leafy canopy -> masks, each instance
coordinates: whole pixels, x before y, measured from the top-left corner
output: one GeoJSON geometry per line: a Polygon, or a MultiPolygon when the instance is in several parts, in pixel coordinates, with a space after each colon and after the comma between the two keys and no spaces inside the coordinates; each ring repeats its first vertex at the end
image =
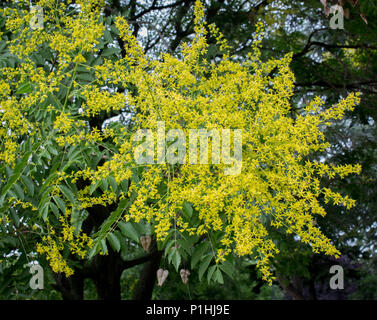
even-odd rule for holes
{"type": "MultiPolygon", "coordinates": [[[[195,38],[183,45],[179,57],[164,53],[157,59],[146,56],[131,32],[126,20],[119,15],[115,20],[116,32],[123,39],[124,49],[112,42],[101,12],[104,1],[83,0],[70,7],[70,0],[56,8],[55,1],[44,0],[37,3],[44,8],[44,29],[31,30],[29,26],[31,15],[25,2],[14,2],[14,9],[7,9],[6,27],[12,34],[8,42],[10,54],[17,60],[15,64],[0,69],[0,173],[4,177],[0,185],[0,206],[3,233],[14,228],[12,221],[17,221],[40,235],[36,249],[48,259],[54,272],[62,272],[69,276],[74,272],[68,254],[84,259],[108,252],[107,243],[116,251],[120,250],[124,234],[136,240],[130,222],[145,223],[152,228],[160,249],[164,249],[177,269],[183,259],[203,259],[199,271],[201,277],[207,269],[221,282],[221,269],[209,268],[211,261],[223,266],[228,256],[253,255],[265,280],[272,282],[271,260],[279,251],[279,246],[270,237],[269,228],[281,229],[313,247],[312,252],[339,255],[338,251],[315,224],[315,216],[327,214],[317,199],[324,197],[325,201],[351,208],[355,201],[320,185],[319,180],[323,175],[343,177],[360,171],[360,165],[337,166],[309,160],[309,153],[325,150],[329,146],[321,129],[353,108],[359,101],[358,94],[352,94],[325,111],[321,97],[316,97],[307,106],[304,113],[294,119],[289,115],[294,78],[289,66],[292,54],[278,60],[261,61],[259,46],[261,39],[254,42],[247,60],[241,62],[227,53],[228,45],[216,27],[205,23],[202,4],[198,0],[195,7],[195,38]],[[224,175],[224,164],[158,164],[138,165],[134,160],[135,145],[131,142],[138,129],[157,129],[157,121],[164,121],[167,129],[182,129],[187,135],[189,129],[242,129],[242,172],[238,175],[224,175]],[[82,230],[94,207],[112,208],[100,227],[82,230]],[[222,55],[213,60],[207,59],[208,35],[215,36],[222,55]],[[122,121],[102,121],[106,117],[121,116],[122,121]],[[209,240],[211,246],[197,245],[204,239],[209,240]],[[102,39],[110,37],[106,47],[102,39]]],[[[261,35],[262,26],[258,25],[257,35],[261,35]]]]}

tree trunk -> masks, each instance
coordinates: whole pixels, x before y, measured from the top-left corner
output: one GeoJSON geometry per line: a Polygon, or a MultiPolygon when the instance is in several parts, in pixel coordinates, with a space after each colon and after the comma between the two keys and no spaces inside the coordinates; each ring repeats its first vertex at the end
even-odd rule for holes
{"type": "Polygon", "coordinates": [[[94,266],[94,271],[91,277],[93,280],[97,290],[98,295],[98,299],[103,300],[121,300],[121,294],[120,279],[123,271],[122,266],[122,261],[120,255],[109,250],[109,254],[106,256],[97,256],[93,262],[94,266]]]}
{"type": "Polygon", "coordinates": [[[288,282],[281,278],[282,277],[277,277],[278,282],[285,292],[295,300],[305,300],[304,296],[302,295],[302,291],[300,291],[300,289],[295,287],[288,282]]]}
{"type": "Polygon", "coordinates": [[[68,278],[63,275],[64,274],[58,273],[53,273],[56,283],[55,287],[61,294],[63,300],[83,300],[84,296],[84,279],[80,271],[81,270],[75,270],[75,274],[68,278]]]}
{"type": "Polygon", "coordinates": [[[133,300],[151,300],[152,296],[153,290],[157,276],[157,271],[159,267],[161,258],[163,252],[157,250],[157,245],[155,239],[152,243],[151,253],[157,253],[151,257],[151,258],[145,265],[141,272],[139,280],[137,287],[133,296],[133,300]]]}

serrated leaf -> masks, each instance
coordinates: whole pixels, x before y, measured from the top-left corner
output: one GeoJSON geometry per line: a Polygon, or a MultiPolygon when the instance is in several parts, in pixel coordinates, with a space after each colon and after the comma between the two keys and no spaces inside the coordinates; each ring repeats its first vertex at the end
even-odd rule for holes
{"type": "Polygon", "coordinates": [[[114,251],[119,252],[121,247],[119,239],[118,239],[114,233],[109,233],[107,237],[108,240],[111,246],[114,250],[114,251]]]}
{"type": "Polygon", "coordinates": [[[138,243],[140,237],[138,233],[134,227],[131,222],[124,222],[122,221],[118,223],[118,225],[122,233],[125,237],[129,238],[138,243]]]}
{"type": "MultiPolygon", "coordinates": [[[[58,173],[54,172],[43,182],[43,185],[40,190],[39,193],[41,196],[47,188],[52,187],[50,186],[50,182],[51,182],[57,178],[57,174],[58,173]]],[[[49,171],[52,172],[52,170],[49,171]]]]}
{"type": "Polygon", "coordinates": [[[204,253],[208,248],[208,242],[204,242],[195,247],[193,254],[191,258],[191,269],[193,269],[202,257],[204,253]]]}
{"type": "Polygon", "coordinates": [[[71,214],[71,219],[73,228],[74,227],[76,236],[78,234],[79,234],[82,224],[83,220],[83,218],[81,215],[81,213],[79,209],[73,208],[71,214]]]}
{"type": "Polygon", "coordinates": [[[46,203],[42,208],[40,211],[40,215],[45,222],[48,216],[49,204],[49,203],[46,203]]]}
{"type": "Polygon", "coordinates": [[[73,194],[71,190],[67,187],[63,185],[58,185],[58,187],[66,198],[72,203],[76,202],[75,201],[74,195],[73,194]]]}
{"type": "Polygon", "coordinates": [[[123,212],[129,204],[129,199],[122,199],[119,204],[117,209],[111,213],[109,217],[105,220],[101,226],[100,230],[96,234],[101,238],[105,237],[114,223],[116,223],[120,218],[123,212]]]}
{"type": "Polygon", "coordinates": [[[19,217],[15,209],[13,208],[12,208],[8,211],[10,211],[10,215],[12,219],[16,226],[17,227],[19,227],[20,222],[19,217]]]}
{"type": "Polygon", "coordinates": [[[13,186],[13,188],[18,198],[22,201],[24,200],[24,193],[21,186],[17,183],[16,182],[13,186]]]}
{"type": "Polygon", "coordinates": [[[21,180],[24,185],[26,188],[28,193],[31,197],[35,195],[34,194],[35,189],[34,184],[30,178],[26,176],[21,176],[21,180]]]}
{"type": "Polygon", "coordinates": [[[101,182],[102,181],[98,181],[94,184],[91,184],[89,190],[90,195],[92,195],[95,190],[97,189],[101,182]]]}
{"type": "Polygon", "coordinates": [[[59,197],[57,196],[53,196],[53,198],[55,202],[63,214],[64,212],[65,214],[65,207],[66,209],[64,201],[59,197]]]}
{"type": "Polygon", "coordinates": [[[218,267],[214,275],[214,277],[217,282],[221,284],[225,283],[224,282],[221,270],[218,267]]]}
{"type": "Polygon", "coordinates": [[[31,93],[32,91],[31,83],[30,82],[26,82],[28,83],[21,84],[18,88],[16,92],[16,94],[22,94],[31,93]]]}
{"type": "Polygon", "coordinates": [[[96,245],[92,245],[94,246],[89,250],[88,257],[89,260],[93,257],[98,253],[100,249],[99,250],[100,246],[98,244],[94,244],[96,245]]]}
{"type": "Polygon", "coordinates": [[[105,48],[102,53],[102,56],[105,57],[111,56],[115,54],[119,54],[120,53],[120,49],[119,48],[111,47],[109,48],[105,48]]]}
{"type": "Polygon", "coordinates": [[[175,240],[172,240],[168,242],[165,248],[164,253],[165,258],[171,251],[170,249],[172,248],[175,243],[175,240]]]}
{"type": "Polygon", "coordinates": [[[129,185],[128,180],[123,180],[121,183],[122,191],[126,193],[128,192],[129,185]]]}
{"type": "Polygon", "coordinates": [[[208,269],[207,277],[207,280],[208,284],[209,284],[212,278],[213,274],[217,267],[216,265],[212,266],[208,269]]]}
{"type": "Polygon", "coordinates": [[[117,27],[113,24],[113,25],[110,26],[111,31],[117,35],[121,34],[120,33],[117,27]]]}
{"type": "Polygon", "coordinates": [[[232,280],[233,278],[233,268],[232,264],[228,261],[224,261],[223,264],[220,264],[219,267],[222,271],[226,273],[232,280]]]}
{"type": "Polygon", "coordinates": [[[55,204],[54,203],[50,203],[51,210],[52,210],[56,217],[59,217],[59,210],[55,204]]]}
{"type": "Polygon", "coordinates": [[[78,81],[79,80],[87,82],[91,82],[95,80],[95,79],[94,75],[88,72],[84,73],[78,73],[76,77],[78,81]]]}
{"type": "Polygon", "coordinates": [[[174,253],[172,257],[172,262],[177,272],[178,272],[179,267],[181,263],[181,256],[178,250],[174,250],[174,253]]]}
{"type": "Polygon", "coordinates": [[[72,147],[71,147],[67,154],[67,158],[71,161],[81,159],[82,153],[82,151],[79,146],[74,146],[72,147]]]}
{"type": "Polygon", "coordinates": [[[117,184],[115,180],[115,178],[110,176],[110,177],[107,178],[108,182],[112,188],[114,192],[117,192],[117,184]]]}
{"type": "Polygon", "coordinates": [[[108,250],[106,243],[106,240],[104,239],[103,238],[100,242],[101,249],[103,254],[105,254],[109,251],[108,250]]]}
{"type": "Polygon", "coordinates": [[[57,150],[52,146],[50,145],[51,146],[47,146],[47,149],[49,153],[54,155],[57,156],[59,154],[57,150]]]}
{"type": "MultiPolygon", "coordinates": [[[[13,185],[20,177],[22,173],[22,172],[27,164],[28,160],[32,153],[32,151],[30,151],[25,154],[21,160],[16,166],[12,175],[9,179],[5,186],[2,189],[0,194],[0,198],[5,195],[8,191],[13,185]]],[[[33,149],[33,151],[37,149],[39,147],[40,143],[38,143],[33,149]]]]}
{"type": "Polygon", "coordinates": [[[189,254],[190,254],[191,248],[190,243],[184,239],[180,239],[177,241],[180,246],[189,254]]]}
{"type": "Polygon", "coordinates": [[[101,189],[104,191],[108,190],[108,184],[107,179],[102,179],[100,185],[101,189]]]}
{"type": "Polygon", "coordinates": [[[212,254],[210,254],[205,257],[201,263],[199,270],[199,280],[200,282],[204,274],[208,268],[212,259],[212,254]]]}
{"type": "Polygon", "coordinates": [[[189,218],[191,218],[193,211],[192,205],[189,203],[185,201],[183,205],[183,209],[186,214],[187,214],[189,218]]]}
{"type": "Polygon", "coordinates": [[[110,32],[109,30],[105,30],[104,35],[104,39],[109,43],[113,42],[113,37],[112,37],[110,32]]]}

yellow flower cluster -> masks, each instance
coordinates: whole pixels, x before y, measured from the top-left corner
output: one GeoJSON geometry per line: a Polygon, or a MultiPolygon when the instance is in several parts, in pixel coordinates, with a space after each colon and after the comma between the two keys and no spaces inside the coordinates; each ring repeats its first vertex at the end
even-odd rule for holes
{"type": "Polygon", "coordinates": [[[15,197],[11,197],[8,199],[8,203],[12,204],[13,208],[14,207],[18,205],[19,205],[24,209],[32,208],[31,209],[32,211],[36,211],[38,210],[32,203],[28,202],[21,201],[20,199],[16,199],[15,197]]]}
{"type": "Polygon", "coordinates": [[[93,246],[93,240],[84,233],[77,235],[76,236],[74,227],[71,225],[70,220],[71,210],[67,208],[64,215],[58,216],[62,227],[61,233],[57,235],[54,227],[51,226],[48,219],[46,221],[48,230],[48,234],[42,237],[42,243],[37,243],[37,252],[41,254],[45,254],[48,261],[52,269],[56,273],[63,273],[68,277],[73,274],[73,269],[68,265],[67,261],[63,257],[61,252],[63,251],[65,246],[68,246],[69,250],[72,254],[76,254],[79,258],[84,259],[88,251],[93,246]]]}
{"type": "Polygon", "coordinates": [[[69,132],[75,123],[74,120],[69,117],[69,114],[62,112],[56,119],[54,123],[54,129],[56,129],[58,133],[59,132],[65,133],[69,132]]]}
{"type": "Polygon", "coordinates": [[[10,222],[10,220],[8,216],[4,216],[6,217],[0,217],[0,224],[4,223],[5,224],[9,224],[10,222]]]}
{"type": "MultiPolygon", "coordinates": [[[[70,178],[73,184],[81,177],[90,181],[92,185],[108,177],[114,177],[117,184],[136,175],[139,179],[132,182],[127,194],[120,193],[118,198],[111,188],[98,197],[89,195],[89,187],[77,193],[81,209],[97,204],[106,205],[114,203],[123,197],[135,195],[135,199],[124,216],[126,220],[138,221],[145,220],[153,224],[158,241],[164,240],[172,229],[181,233],[202,235],[213,232],[221,234],[220,245],[217,249],[217,262],[223,261],[230,254],[255,256],[264,279],[270,282],[273,278],[270,261],[280,250],[270,238],[267,226],[282,229],[297,236],[302,242],[310,245],[314,251],[334,255],[340,254],[328,238],[314,224],[315,216],[326,214],[318,199],[322,195],[326,201],[349,208],[354,205],[354,201],[319,185],[322,175],[343,178],[348,175],[360,172],[360,166],[335,166],[307,160],[309,153],[325,150],[329,146],[320,128],[341,117],[359,102],[359,94],[352,94],[324,112],[324,102],[317,96],[294,121],[290,116],[291,100],[295,78],[289,67],[292,53],[279,60],[261,61],[260,44],[263,26],[258,23],[256,38],[247,60],[241,62],[225,53],[219,61],[210,61],[205,57],[208,48],[207,37],[212,34],[223,51],[227,50],[228,44],[215,26],[206,26],[202,2],[196,0],[195,13],[195,37],[191,43],[182,45],[182,60],[170,54],[164,54],[158,59],[147,58],[123,17],[117,17],[115,23],[125,44],[125,56],[115,62],[108,59],[93,68],[97,79],[89,85],[81,86],[74,80],[78,65],[85,66],[85,52],[99,53],[96,44],[106,28],[100,21],[100,9],[104,2],[88,0],[76,1],[82,7],[76,15],[65,15],[65,7],[54,9],[54,1],[45,0],[37,2],[46,7],[46,28],[35,33],[22,26],[29,20],[27,14],[14,9],[7,20],[7,28],[20,34],[11,43],[11,52],[26,61],[22,66],[1,70],[3,77],[0,86],[4,91],[0,95],[0,122],[7,125],[0,129],[0,160],[9,164],[14,163],[17,153],[16,138],[35,131],[42,140],[47,138],[42,134],[53,129],[61,135],[54,140],[61,146],[99,144],[107,137],[116,145],[111,157],[95,169],[84,163],[76,172],[62,173],[59,179],[70,178]],[[135,147],[132,143],[132,133],[138,129],[157,129],[157,121],[164,121],[167,129],[182,129],[188,137],[189,129],[242,129],[242,172],[238,175],[224,175],[225,163],[190,165],[187,153],[185,164],[159,164],[137,165],[133,158],[135,147]],[[126,128],[116,135],[114,131],[89,128],[88,119],[110,111],[120,111],[126,108],[137,110],[131,134],[126,128]],[[28,111],[58,93],[61,82],[69,80],[70,87],[60,109],[48,107],[49,115],[57,114],[51,127],[44,127],[44,123],[29,124],[28,111]],[[46,44],[56,55],[56,67],[48,74],[41,70],[28,56],[37,51],[40,44],[46,44]],[[25,82],[31,82],[31,92],[16,99],[9,99],[10,92],[25,82]],[[190,203],[200,222],[198,226],[181,214],[185,204],[190,203]],[[69,94],[86,98],[79,111],[67,107],[69,94]],[[124,94],[105,88],[109,84],[137,88],[137,95],[129,90],[124,94]],[[19,83],[14,84],[13,78],[20,79],[19,83]],[[275,76],[271,77],[271,70],[276,70],[275,76]]],[[[87,248],[91,246],[91,239],[85,235],[76,236],[68,218],[70,210],[60,220],[63,234],[54,240],[52,227],[37,251],[46,253],[54,271],[70,275],[72,271],[59,253],[66,244],[71,251],[83,258],[87,248]]]]}
{"type": "Polygon", "coordinates": [[[99,112],[104,111],[108,112],[123,109],[125,106],[126,98],[123,94],[119,93],[111,93],[111,94],[107,91],[100,91],[99,88],[89,86],[82,91],[82,95],[86,97],[86,103],[83,107],[85,114],[89,116],[96,116],[99,112]]]}
{"type": "MultiPolygon", "coordinates": [[[[157,238],[163,241],[171,228],[176,228],[181,232],[195,233],[199,235],[212,231],[224,230],[224,235],[221,241],[223,248],[219,248],[217,261],[221,261],[232,251],[239,255],[255,254],[259,258],[257,262],[265,280],[271,281],[270,259],[280,251],[270,238],[265,224],[266,219],[275,228],[285,228],[286,232],[297,234],[303,243],[309,243],[314,251],[334,255],[340,254],[329,239],[312,223],[316,214],[326,215],[317,198],[322,193],[329,199],[348,208],[354,205],[353,201],[334,192],[320,188],[319,179],[322,172],[332,178],[335,174],[341,177],[360,171],[360,166],[324,166],[308,161],[308,165],[302,165],[303,158],[314,151],[323,150],[329,146],[319,128],[322,124],[327,125],[329,120],[341,118],[346,110],[351,110],[359,101],[358,94],[352,94],[325,112],[308,112],[299,116],[295,122],[289,117],[290,99],[293,93],[294,77],[289,67],[292,55],[262,63],[257,41],[253,46],[253,56],[243,65],[225,56],[221,62],[209,64],[201,59],[207,48],[205,37],[207,32],[199,14],[197,14],[197,34],[192,44],[183,46],[183,62],[165,53],[161,63],[149,62],[154,72],[136,70],[129,72],[129,79],[140,91],[134,102],[142,112],[137,117],[140,128],[156,128],[157,121],[165,120],[167,129],[179,128],[187,132],[187,128],[242,128],[243,158],[242,174],[238,176],[224,176],[222,172],[224,165],[196,165],[185,164],[177,166],[157,165],[146,165],[139,183],[132,186],[129,192],[136,192],[137,196],[125,218],[137,221],[144,220],[154,222],[157,238]],[[193,204],[202,224],[195,229],[178,214],[185,201],[193,204]],[[162,196],[155,191],[166,181],[167,192],[162,196]],[[269,73],[277,67],[278,75],[271,80],[269,73]]],[[[320,106],[323,102],[317,97],[309,107],[320,106]]],[[[259,24],[258,34],[264,29],[259,24]]],[[[217,36],[218,41],[224,42],[221,37],[217,36]]]]}
{"type": "Polygon", "coordinates": [[[50,265],[52,269],[55,273],[64,273],[68,277],[74,274],[72,267],[71,269],[63,257],[62,258],[61,252],[65,247],[61,244],[57,244],[55,240],[49,235],[42,238],[43,242],[47,245],[43,245],[39,243],[37,245],[37,252],[41,254],[45,254],[46,258],[50,265]]]}
{"type": "Polygon", "coordinates": [[[22,113],[22,109],[19,108],[17,101],[8,99],[0,101],[0,123],[2,124],[0,130],[0,162],[4,161],[7,165],[14,166],[17,155],[19,145],[17,142],[17,138],[23,135],[26,135],[32,127],[22,113]]]}
{"type": "Polygon", "coordinates": [[[93,240],[84,233],[82,233],[78,236],[75,235],[75,230],[73,226],[69,222],[70,210],[66,210],[65,215],[58,218],[61,223],[63,228],[61,232],[62,236],[62,242],[68,242],[71,253],[76,254],[82,259],[84,259],[89,248],[92,248],[93,240]]]}
{"type": "Polygon", "coordinates": [[[89,196],[85,197],[85,195],[89,195],[89,191],[90,187],[86,187],[86,188],[80,191],[78,197],[79,202],[80,200],[80,209],[83,209],[95,206],[96,205],[100,205],[105,206],[113,204],[117,199],[117,197],[116,193],[111,190],[105,190],[101,196],[97,197],[89,196]]]}

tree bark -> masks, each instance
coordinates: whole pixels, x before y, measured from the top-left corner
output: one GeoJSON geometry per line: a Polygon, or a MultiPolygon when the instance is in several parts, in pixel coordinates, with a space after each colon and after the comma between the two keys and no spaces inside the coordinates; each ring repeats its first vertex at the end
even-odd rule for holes
{"type": "Polygon", "coordinates": [[[159,267],[163,251],[158,251],[157,244],[155,240],[153,240],[152,245],[151,253],[153,254],[150,259],[145,265],[141,272],[139,281],[137,287],[133,296],[133,300],[151,300],[154,287],[157,275],[157,271],[159,267]]]}
{"type": "Polygon", "coordinates": [[[109,255],[105,256],[97,256],[94,261],[95,267],[94,269],[95,271],[92,277],[97,290],[98,295],[98,299],[103,300],[121,300],[121,293],[120,280],[123,270],[121,266],[122,262],[121,257],[117,254],[113,252],[109,252],[109,255]]]}
{"type": "Polygon", "coordinates": [[[301,291],[300,291],[292,285],[290,283],[286,284],[286,280],[285,282],[281,277],[277,277],[278,282],[285,292],[295,300],[305,300],[304,296],[303,296],[301,291]]]}
{"type": "Polygon", "coordinates": [[[64,274],[58,273],[53,273],[56,283],[55,287],[61,294],[63,300],[83,300],[84,296],[84,278],[79,270],[75,270],[75,274],[68,278],[63,275],[64,274]]]}

